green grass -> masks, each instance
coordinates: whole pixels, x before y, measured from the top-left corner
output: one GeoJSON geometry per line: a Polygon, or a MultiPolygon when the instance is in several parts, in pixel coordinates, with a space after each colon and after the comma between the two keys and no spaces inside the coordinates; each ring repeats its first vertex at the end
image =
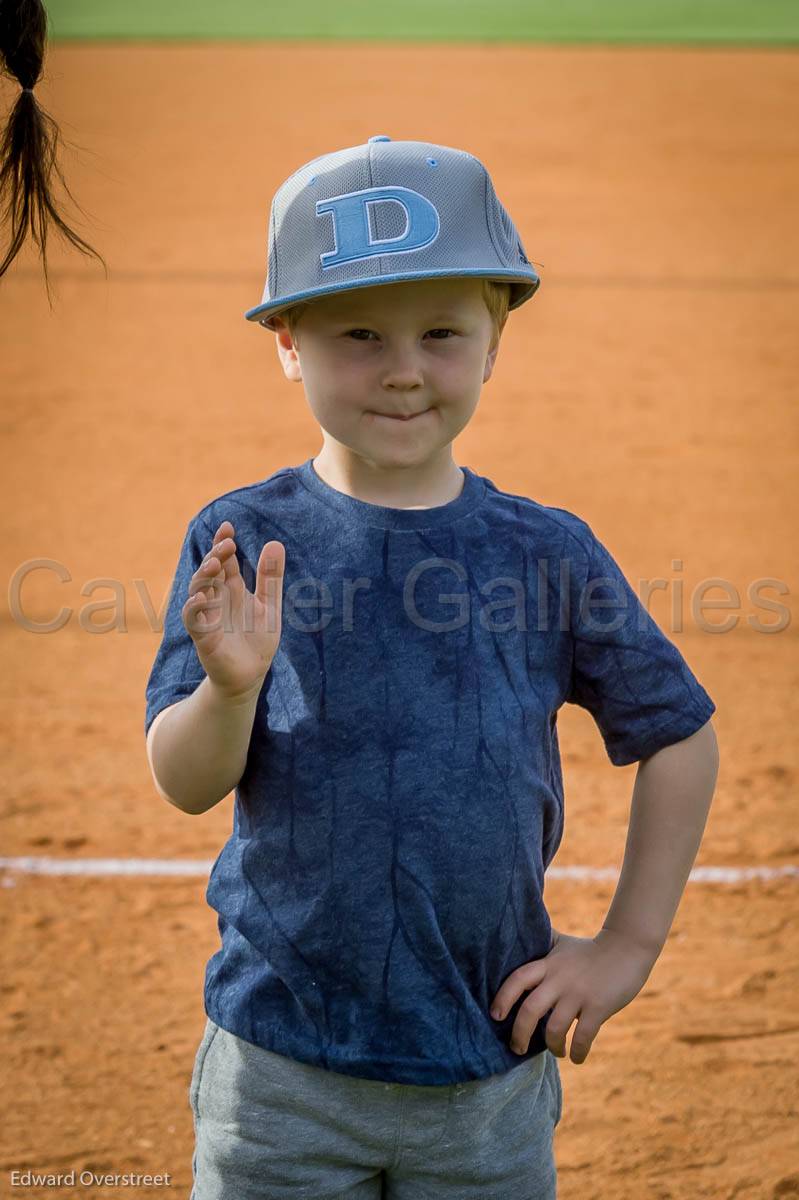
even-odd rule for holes
{"type": "Polygon", "coordinates": [[[295,4],[264,0],[49,0],[47,5],[50,39],[308,39],[441,40],[449,42],[496,41],[734,44],[766,45],[799,44],[799,0],[404,0],[400,5],[381,0],[300,0],[295,4]]]}

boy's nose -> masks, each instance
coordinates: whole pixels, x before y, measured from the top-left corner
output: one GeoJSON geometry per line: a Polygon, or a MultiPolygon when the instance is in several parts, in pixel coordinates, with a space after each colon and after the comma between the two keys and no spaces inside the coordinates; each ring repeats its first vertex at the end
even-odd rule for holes
{"type": "Polygon", "coordinates": [[[382,379],[383,387],[406,390],[412,388],[421,386],[423,382],[423,374],[420,368],[411,355],[407,354],[403,356],[397,355],[391,363],[387,364],[383,372],[382,379]]]}

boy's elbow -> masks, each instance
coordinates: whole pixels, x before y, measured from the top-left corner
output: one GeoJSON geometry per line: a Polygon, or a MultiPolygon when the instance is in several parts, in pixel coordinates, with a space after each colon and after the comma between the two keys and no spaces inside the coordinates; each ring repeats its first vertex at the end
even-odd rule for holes
{"type": "Polygon", "coordinates": [[[186,800],[181,800],[169,794],[159,783],[151,766],[151,772],[155,789],[159,796],[179,811],[188,815],[202,815],[221,801],[228,793],[221,796],[214,796],[210,799],[204,798],[200,801],[195,800],[193,803],[186,800]]]}
{"type": "Polygon", "coordinates": [[[202,816],[203,812],[207,812],[220,802],[213,800],[209,803],[196,808],[177,799],[168,792],[164,792],[163,788],[155,777],[155,773],[152,773],[152,782],[154,782],[156,792],[164,800],[180,812],[186,812],[187,816],[194,817],[202,816]]]}
{"type": "Polygon", "coordinates": [[[175,706],[171,706],[158,713],[151,725],[146,738],[146,756],[153,784],[158,795],[172,806],[182,812],[186,812],[196,816],[199,810],[188,808],[176,798],[167,792],[160,783],[155,769],[153,748],[155,734],[158,727],[168,711],[175,706]]]}
{"type": "Polygon", "coordinates": [[[155,789],[159,796],[179,811],[188,815],[202,815],[222,799],[221,797],[199,804],[191,804],[184,800],[182,801],[168,793],[159,783],[151,762],[150,764],[151,775],[155,789]]]}
{"type": "Polygon", "coordinates": [[[164,790],[159,784],[154,774],[153,775],[153,781],[155,789],[159,796],[173,807],[182,812],[186,812],[188,811],[183,805],[183,804],[164,790]]]}
{"type": "Polygon", "coordinates": [[[219,801],[215,801],[202,807],[191,807],[181,803],[165,793],[162,793],[164,799],[179,811],[187,815],[201,815],[206,812],[219,801]]]}
{"type": "Polygon", "coordinates": [[[160,797],[174,807],[182,811],[186,811],[178,800],[165,791],[159,782],[154,769],[151,757],[148,754],[148,761],[151,777],[155,790],[160,797]]]}

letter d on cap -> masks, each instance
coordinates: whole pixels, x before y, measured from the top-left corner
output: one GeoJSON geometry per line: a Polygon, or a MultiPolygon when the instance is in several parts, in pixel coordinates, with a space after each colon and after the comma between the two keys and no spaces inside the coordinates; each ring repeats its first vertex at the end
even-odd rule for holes
{"type": "Polygon", "coordinates": [[[400,187],[377,187],[318,201],[316,205],[317,216],[329,212],[333,218],[336,249],[320,256],[322,267],[327,268],[355,260],[421,249],[434,241],[438,236],[440,223],[438,211],[428,198],[411,189],[400,187]],[[372,239],[367,206],[378,202],[395,202],[401,206],[406,215],[406,228],[403,234],[393,238],[372,239]]]}

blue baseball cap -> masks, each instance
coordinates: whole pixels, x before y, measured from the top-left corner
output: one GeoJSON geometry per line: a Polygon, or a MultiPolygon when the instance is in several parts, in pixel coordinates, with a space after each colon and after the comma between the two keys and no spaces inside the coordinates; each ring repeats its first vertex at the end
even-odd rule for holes
{"type": "Polygon", "coordinates": [[[364,144],[328,153],[303,165],[279,187],[272,201],[269,226],[267,277],[261,302],[244,313],[245,318],[274,331],[273,319],[292,305],[346,290],[396,282],[449,277],[481,277],[511,283],[510,309],[515,309],[534,295],[541,281],[527,257],[516,227],[498,198],[486,167],[469,152],[426,142],[396,141],[385,135],[375,135],[364,144]]]}

